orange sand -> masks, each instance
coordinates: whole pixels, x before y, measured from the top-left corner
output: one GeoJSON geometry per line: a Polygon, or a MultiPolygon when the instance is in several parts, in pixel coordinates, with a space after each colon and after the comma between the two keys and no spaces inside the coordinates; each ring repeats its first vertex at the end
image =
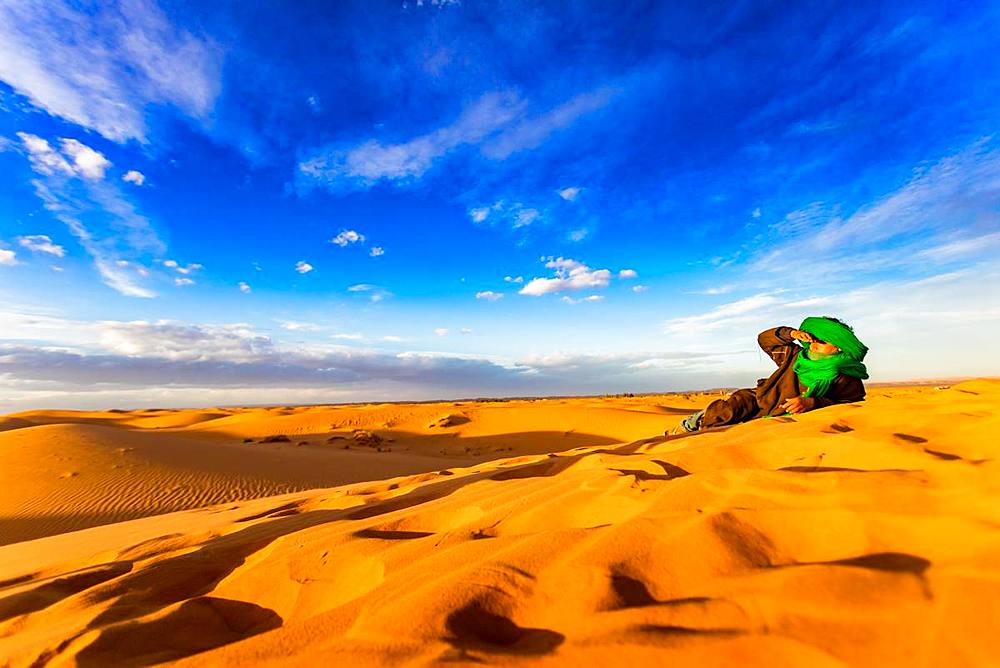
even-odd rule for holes
{"type": "Polygon", "coordinates": [[[685,436],[655,436],[710,399],[708,395],[505,402],[89,413],[48,411],[0,417],[0,663],[0,665],[142,665],[171,661],[186,665],[423,665],[443,662],[596,665],[994,665],[1000,664],[1000,646],[992,631],[1000,609],[1000,464],[994,461],[1000,429],[1000,380],[974,380],[947,387],[873,388],[865,402],[685,436]],[[287,434],[289,442],[259,443],[262,437],[287,434]]]}

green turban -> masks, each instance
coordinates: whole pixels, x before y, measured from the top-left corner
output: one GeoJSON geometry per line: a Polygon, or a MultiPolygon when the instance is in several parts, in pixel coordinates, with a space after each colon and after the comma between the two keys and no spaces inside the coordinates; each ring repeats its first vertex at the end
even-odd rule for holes
{"type": "Polygon", "coordinates": [[[862,362],[868,350],[849,327],[829,318],[823,317],[807,317],[798,328],[810,334],[815,338],[837,346],[841,352],[819,359],[809,359],[808,354],[808,344],[798,355],[793,367],[802,385],[809,389],[802,396],[821,397],[827,393],[832,383],[840,373],[862,379],[868,378],[867,369],[862,362]]]}

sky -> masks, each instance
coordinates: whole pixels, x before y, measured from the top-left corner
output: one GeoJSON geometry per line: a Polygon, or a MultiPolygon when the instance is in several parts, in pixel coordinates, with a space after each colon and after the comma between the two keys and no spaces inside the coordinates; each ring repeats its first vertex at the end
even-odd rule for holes
{"type": "Polygon", "coordinates": [[[0,0],[0,410],[274,404],[652,392],[751,386],[774,366],[755,344],[758,332],[820,314],[842,318],[871,349],[866,361],[872,381],[1000,375],[1000,265],[1000,2],[789,3],[432,1],[271,2],[0,0]]]}

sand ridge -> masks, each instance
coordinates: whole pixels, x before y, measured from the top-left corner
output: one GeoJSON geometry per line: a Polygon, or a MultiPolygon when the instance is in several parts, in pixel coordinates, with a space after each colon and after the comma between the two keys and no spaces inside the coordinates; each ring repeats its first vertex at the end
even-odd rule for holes
{"type": "Polygon", "coordinates": [[[0,419],[0,542],[4,544],[130,519],[227,502],[465,465],[498,457],[564,450],[579,446],[625,442],[660,431],[710,399],[707,394],[660,397],[488,402],[126,411],[29,411],[0,419]]]}
{"type": "Polygon", "coordinates": [[[700,665],[995,665],[1000,654],[991,627],[1000,612],[1000,491],[995,436],[1000,428],[1000,380],[976,380],[945,388],[874,391],[867,402],[680,437],[657,437],[505,458],[383,480],[294,493],[106,525],[0,548],[0,652],[14,665],[142,665],[170,661],[183,665],[358,665],[462,663],[597,665],[696,663],[700,665]]]}

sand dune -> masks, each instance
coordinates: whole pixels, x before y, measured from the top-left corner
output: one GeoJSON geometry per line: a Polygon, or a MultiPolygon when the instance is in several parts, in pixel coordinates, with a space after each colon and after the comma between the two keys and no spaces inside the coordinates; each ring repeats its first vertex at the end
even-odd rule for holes
{"type": "MultiPolygon", "coordinates": [[[[255,455],[273,458],[252,462],[228,476],[245,496],[219,505],[114,523],[0,547],[0,653],[13,665],[141,665],[169,661],[184,665],[422,665],[443,662],[590,665],[871,665],[997,665],[1000,651],[991,628],[1000,614],[1000,496],[996,436],[1000,431],[1000,380],[975,380],[953,386],[873,390],[866,402],[680,437],[652,437],[705,396],[495,404],[328,407],[215,411],[204,420],[178,414],[16,415],[32,424],[0,432],[0,451],[45,459],[54,508],[110,508],[112,514],[143,505],[124,484],[112,494],[64,490],[123,458],[136,462],[138,490],[154,496],[167,476],[182,476],[199,504],[212,503],[213,477],[255,455]],[[322,467],[350,469],[348,457],[368,462],[425,462],[419,473],[254,499],[253,475],[279,493],[281,484],[313,486],[295,475],[322,467]],[[355,428],[376,434],[381,452],[354,439],[355,428]],[[281,432],[289,442],[242,444],[281,432]]],[[[30,496],[30,467],[23,467],[24,485],[13,493],[30,496]]],[[[39,500],[25,517],[43,518],[46,505],[39,500]]]]}
{"type": "Polygon", "coordinates": [[[465,465],[503,456],[560,451],[579,446],[618,443],[657,433],[676,421],[672,416],[689,412],[709,400],[706,395],[605,399],[225,409],[86,412],[72,411],[30,411],[0,419],[0,545],[114,522],[227,502],[465,465]]]}

